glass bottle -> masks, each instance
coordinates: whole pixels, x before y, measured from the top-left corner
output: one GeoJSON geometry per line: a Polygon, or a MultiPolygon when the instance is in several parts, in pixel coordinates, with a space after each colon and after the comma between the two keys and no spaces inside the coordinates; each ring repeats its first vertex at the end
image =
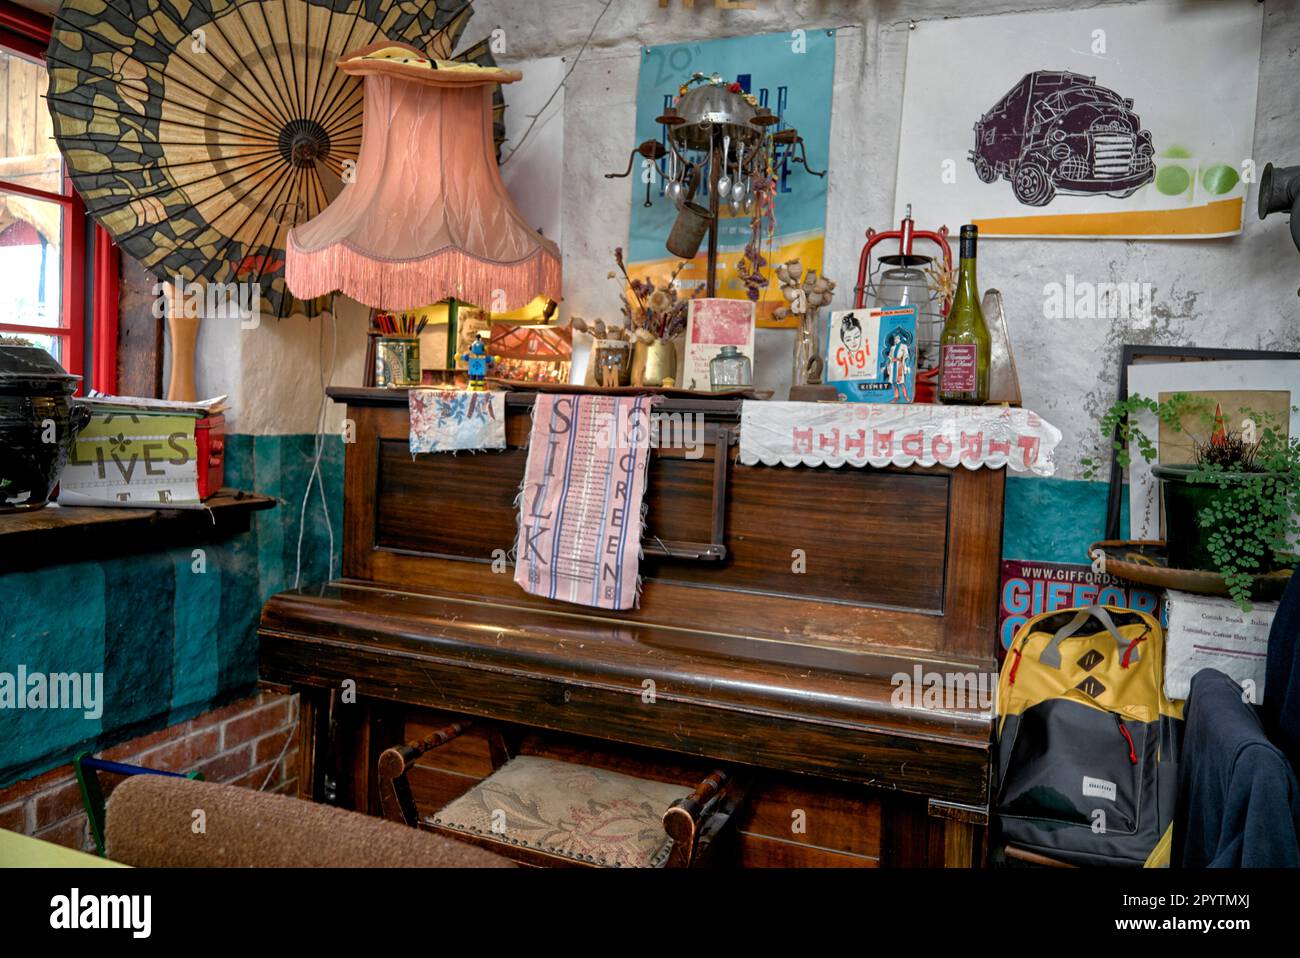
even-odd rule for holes
{"type": "Polygon", "coordinates": [[[724,345],[718,354],[710,362],[710,384],[713,392],[752,385],[752,367],[750,359],[742,353],[733,345],[724,345]]]}
{"type": "Polygon", "coordinates": [[[940,336],[940,369],[938,395],[940,402],[948,404],[981,404],[988,401],[991,340],[982,312],[976,278],[976,257],[977,227],[965,224],[960,230],[960,264],[955,294],[940,336]]]}

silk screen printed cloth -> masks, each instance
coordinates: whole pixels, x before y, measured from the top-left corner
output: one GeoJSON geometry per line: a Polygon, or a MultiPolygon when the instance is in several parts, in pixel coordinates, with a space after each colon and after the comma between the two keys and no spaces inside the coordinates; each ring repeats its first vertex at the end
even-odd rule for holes
{"type": "Polygon", "coordinates": [[[636,605],[640,590],[639,565],[644,491],[650,450],[650,415],[656,396],[569,395],[541,393],[536,398],[527,463],[519,500],[519,522],[514,579],[526,592],[556,600],[608,609],[627,609],[636,605]]]}

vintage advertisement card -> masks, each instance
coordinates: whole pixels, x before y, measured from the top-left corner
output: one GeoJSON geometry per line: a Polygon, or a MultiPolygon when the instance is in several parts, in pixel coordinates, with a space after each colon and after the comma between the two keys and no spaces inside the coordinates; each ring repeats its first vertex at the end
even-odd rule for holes
{"type": "Polygon", "coordinates": [[[917,310],[915,306],[848,310],[832,312],[829,323],[826,356],[826,381],[852,402],[912,403],[915,396],[915,386],[917,310]]]}
{"type": "Polygon", "coordinates": [[[686,335],[686,356],[682,382],[677,385],[686,389],[707,391],[711,389],[709,363],[725,345],[733,345],[753,363],[754,353],[754,326],[755,306],[751,301],[713,298],[690,299],[686,335]]]}

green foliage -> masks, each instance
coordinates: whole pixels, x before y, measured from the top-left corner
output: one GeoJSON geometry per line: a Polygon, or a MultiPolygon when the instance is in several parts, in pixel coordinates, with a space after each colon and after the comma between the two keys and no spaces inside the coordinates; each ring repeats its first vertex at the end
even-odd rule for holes
{"type": "MultiPolygon", "coordinates": [[[[1131,450],[1135,448],[1145,461],[1154,462],[1158,451],[1155,442],[1142,431],[1137,422],[1137,413],[1145,410],[1176,431],[1181,431],[1181,420],[1189,412],[1203,413],[1209,401],[1203,397],[1195,397],[1185,393],[1177,393],[1164,402],[1137,395],[1115,402],[1104,415],[1099,425],[1100,434],[1110,442],[1115,460],[1121,468],[1128,468],[1132,463],[1131,450]]],[[[1083,477],[1090,482],[1099,479],[1104,464],[1085,457],[1079,461],[1083,467],[1083,477]]]]}
{"type": "Polygon", "coordinates": [[[1222,491],[1196,517],[1207,548],[1232,597],[1248,612],[1252,579],[1276,565],[1292,564],[1294,557],[1288,554],[1300,529],[1300,442],[1273,428],[1265,426],[1255,447],[1252,466],[1235,463],[1226,466],[1214,461],[1200,461],[1188,481],[1212,485],[1222,491]]]}
{"type": "MultiPolygon", "coordinates": [[[[1254,421],[1253,434],[1228,430],[1224,436],[1195,441],[1196,467],[1188,474],[1188,482],[1215,486],[1219,491],[1196,517],[1205,546],[1232,597],[1245,612],[1251,609],[1249,598],[1254,578],[1279,565],[1293,565],[1296,557],[1290,552],[1300,531],[1300,440],[1289,438],[1285,424],[1278,425],[1272,415],[1247,413],[1254,421]]],[[[1138,425],[1135,414],[1145,410],[1175,431],[1182,432],[1182,421],[1190,412],[1202,417],[1213,428],[1214,416],[1209,399],[1179,393],[1162,402],[1137,395],[1113,404],[1099,424],[1102,435],[1111,440],[1117,463],[1126,469],[1131,463],[1134,448],[1148,463],[1156,460],[1157,447],[1138,425]]],[[[1091,480],[1099,476],[1101,465],[1090,459],[1084,459],[1084,478],[1091,480]]]]}

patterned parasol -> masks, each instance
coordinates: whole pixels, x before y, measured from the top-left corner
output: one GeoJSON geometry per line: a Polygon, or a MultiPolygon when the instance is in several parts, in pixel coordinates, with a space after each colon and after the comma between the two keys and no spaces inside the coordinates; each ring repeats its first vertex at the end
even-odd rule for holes
{"type": "MultiPolygon", "coordinates": [[[[493,65],[486,40],[453,58],[452,52],[474,10],[463,0],[388,2],[360,0],[66,0],[57,16],[48,54],[49,100],[56,140],[65,154],[71,178],[90,212],[125,250],[161,280],[258,283],[265,314],[319,313],[320,300],[298,306],[284,284],[284,246],[287,230],[316,216],[331,200],[352,168],[362,138],[362,81],[335,69],[335,61],[350,49],[382,39],[404,41],[440,57],[493,65]]],[[[498,88],[494,102],[497,139],[503,135],[503,102],[498,88]]]]}

